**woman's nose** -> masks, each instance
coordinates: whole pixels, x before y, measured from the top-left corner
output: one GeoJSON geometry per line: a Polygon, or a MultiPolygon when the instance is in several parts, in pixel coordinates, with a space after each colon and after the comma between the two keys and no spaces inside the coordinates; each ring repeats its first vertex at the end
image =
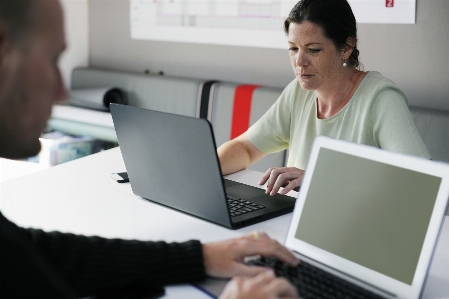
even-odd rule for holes
{"type": "Polygon", "coordinates": [[[296,58],[296,66],[301,67],[305,66],[306,65],[303,53],[302,51],[298,51],[296,58]]]}

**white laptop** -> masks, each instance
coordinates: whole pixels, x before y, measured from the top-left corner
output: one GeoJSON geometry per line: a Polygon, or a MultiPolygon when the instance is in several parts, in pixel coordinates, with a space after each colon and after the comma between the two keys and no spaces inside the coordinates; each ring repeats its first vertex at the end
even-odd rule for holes
{"type": "Polygon", "coordinates": [[[385,298],[421,298],[439,234],[443,224],[449,196],[449,164],[387,151],[372,147],[319,136],[315,140],[304,179],[294,211],[285,244],[289,249],[299,254],[301,259],[371,291],[385,298]]]}

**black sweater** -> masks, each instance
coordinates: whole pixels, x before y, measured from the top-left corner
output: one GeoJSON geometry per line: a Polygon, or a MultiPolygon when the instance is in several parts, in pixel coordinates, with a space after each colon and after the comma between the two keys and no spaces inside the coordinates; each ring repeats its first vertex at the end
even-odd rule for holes
{"type": "Polygon", "coordinates": [[[200,241],[190,241],[182,243],[146,242],[132,240],[108,239],[97,237],[88,237],[71,234],[55,232],[47,233],[40,230],[20,228],[8,220],[0,212],[0,297],[9,298],[29,298],[34,297],[59,298],[71,298],[102,294],[128,287],[150,290],[166,284],[191,282],[205,279],[205,272],[202,253],[202,247],[200,241]]]}

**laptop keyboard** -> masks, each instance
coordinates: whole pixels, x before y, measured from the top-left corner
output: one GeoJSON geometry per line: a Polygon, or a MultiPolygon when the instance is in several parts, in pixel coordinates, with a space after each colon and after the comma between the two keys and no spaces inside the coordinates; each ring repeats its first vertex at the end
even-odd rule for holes
{"type": "Polygon", "coordinates": [[[325,271],[310,264],[302,260],[297,267],[291,267],[284,263],[273,258],[261,258],[248,261],[246,263],[250,265],[267,267],[273,269],[276,275],[277,276],[286,278],[296,287],[300,297],[306,299],[310,298],[319,299],[319,298],[328,299],[334,298],[357,299],[367,298],[371,299],[384,298],[380,296],[325,271]]]}
{"type": "Polygon", "coordinates": [[[266,208],[266,206],[253,202],[241,199],[233,195],[227,194],[228,199],[227,200],[231,216],[233,217],[238,216],[256,211],[261,209],[266,208]]]}

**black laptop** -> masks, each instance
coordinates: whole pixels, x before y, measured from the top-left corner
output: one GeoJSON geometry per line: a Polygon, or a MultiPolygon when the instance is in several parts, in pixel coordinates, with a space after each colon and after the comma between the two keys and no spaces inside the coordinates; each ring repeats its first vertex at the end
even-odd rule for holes
{"type": "Polygon", "coordinates": [[[280,194],[273,196],[267,195],[263,189],[228,180],[223,178],[216,150],[215,140],[211,124],[207,120],[115,104],[111,104],[110,108],[119,144],[134,194],[150,201],[229,228],[235,229],[250,225],[288,213],[293,210],[296,199],[292,197],[280,194]]]}

